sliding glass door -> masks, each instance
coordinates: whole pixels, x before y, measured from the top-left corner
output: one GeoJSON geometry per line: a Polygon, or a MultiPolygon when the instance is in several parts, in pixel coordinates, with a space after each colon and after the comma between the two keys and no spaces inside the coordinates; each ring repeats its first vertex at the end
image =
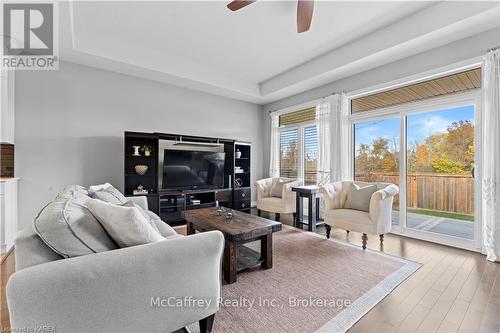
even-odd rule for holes
{"type": "Polygon", "coordinates": [[[446,244],[469,248],[479,248],[481,228],[478,224],[477,197],[479,186],[475,181],[477,174],[475,163],[479,149],[477,139],[479,133],[475,125],[478,120],[480,101],[478,95],[473,93],[436,100],[403,105],[399,106],[352,116],[354,176],[355,180],[372,182],[389,182],[400,186],[400,194],[395,198],[393,208],[393,232],[446,244]]]}
{"type": "MultiPolygon", "coordinates": [[[[397,118],[388,118],[361,122],[354,124],[354,145],[355,149],[354,166],[355,171],[354,176],[355,180],[370,182],[386,182],[393,183],[398,185],[400,178],[399,170],[400,166],[400,120],[398,116],[397,118]]],[[[394,199],[393,207],[392,222],[394,228],[399,228],[399,194],[394,199]]]]}
{"type": "Polygon", "coordinates": [[[474,214],[475,130],[474,104],[465,106],[408,115],[406,119],[407,162],[406,169],[406,225],[408,229],[471,240],[474,240],[474,214]]]}

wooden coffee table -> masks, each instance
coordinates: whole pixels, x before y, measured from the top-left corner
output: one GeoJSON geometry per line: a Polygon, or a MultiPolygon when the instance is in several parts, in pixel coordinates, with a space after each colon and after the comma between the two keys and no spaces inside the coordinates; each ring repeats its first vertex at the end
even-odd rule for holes
{"type": "Polygon", "coordinates": [[[281,223],[246,213],[235,211],[232,219],[228,219],[222,214],[218,213],[215,207],[189,210],[184,212],[184,216],[187,222],[187,234],[193,234],[197,231],[202,232],[214,230],[219,230],[224,234],[225,244],[223,264],[224,274],[224,278],[229,284],[237,281],[237,271],[246,269],[260,263],[261,267],[267,269],[272,268],[272,233],[280,231],[282,227],[281,223]],[[250,242],[261,239],[261,252],[260,254],[241,244],[250,242]]]}

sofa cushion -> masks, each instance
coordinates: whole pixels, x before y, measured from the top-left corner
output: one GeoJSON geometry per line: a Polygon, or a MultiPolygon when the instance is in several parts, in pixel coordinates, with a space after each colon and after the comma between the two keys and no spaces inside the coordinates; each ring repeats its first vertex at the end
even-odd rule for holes
{"type": "Polygon", "coordinates": [[[334,210],[329,210],[324,213],[325,222],[328,224],[341,229],[357,232],[371,234],[376,234],[376,225],[370,218],[368,213],[361,211],[357,210],[345,209],[332,209],[334,210]]]}
{"type": "Polygon", "coordinates": [[[89,193],[90,197],[114,204],[121,205],[125,204],[128,200],[123,194],[109,183],[98,185],[94,185],[89,187],[89,193]]]}
{"type": "Polygon", "coordinates": [[[118,248],[117,244],[113,241],[103,228],[99,222],[87,208],[85,204],[89,197],[86,190],[79,186],[74,185],[66,188],[51,202],[43,208],[33,222],[33,228],[38,236],[55,252],[65,258],[106,251],[118,248]]]}
{"type": "Polygon", "coordinates": [[[168,237],[174,235],[178,235],[176,231],[169,225],[165,222],[157,215],[153,211],[146,210],[139,205],[129,200],[124,206],[130,207],[134,207],[138,208],[142,215],[150,222],[151,226],[163,236],[168,237]]]}
{"type": "Polygon", "coordinates": [[[290,183],[294,181],[294,179],[282,178],[273,178],[273,179],[270,191],[270,196],[273,197],[282,198],[283,188],[284,184],[290,183]]]}
{"type": "Polygon", "coordinates": [[[150,224],[157,232],[160,232],[156,224],[153,220],[151,216],[149,215],[148,211],[144,209],[140,206],[129,200],[124,204],[121,206],[128,207],[134,207],[138,209],[139,211],[150,224]]]}
{"type": "Polygon", "coordinates": [[[377,185],[368,185],[362,187],[354,183],[351,183],[350,187],[347,194],[347,198],[345,203],[344,208],[349,209],[358,210],[368,212],[371,198],[372,194],[377,191],[377,185]]]}
{"type": "Polygon", "coordinates": [[[166,239],[157,231],[153,228],[145,216],[144,217],[137,207],[128,207],[120,205],[116,205],[111,203],[96,199],[88,199],[87,204],[88,208],[99,221],[108,233],[120,247],[127,247],[150,243],[166,239]]]}
{"type": "Polygon", "coordinates": [[[259,199],[257,202],[257,208],[264,211],[278,213],[285,213],[285,206],[283,201],[281,198],[271,197],[267,197],[265,198],[259,199]]]}
{"type": "Polygon", "coordinates": [[[63,259],[63,257],[52,250],[35,232],[31,223],[18,233],[18,234],[15,240],[15,265],[16,271],[29,267],[57,260],[63,259]]]}
{"type": "Polygon", "coordinates": [[[153,212],[148,210],[146,212],[149,216],[151,220],[156,226],[161,235],[167,238],[171,236],[176,236],[174,235],[180,236],[172,227],[165,222],[157,215],[153,212]]]}

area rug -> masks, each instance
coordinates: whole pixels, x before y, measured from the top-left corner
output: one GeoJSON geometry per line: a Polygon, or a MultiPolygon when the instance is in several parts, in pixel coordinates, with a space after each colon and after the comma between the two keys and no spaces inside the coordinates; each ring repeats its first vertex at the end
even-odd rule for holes
{"type": "MultiPolygon", "coordinates": [[[[223,285],[219,311],[216,315],[213,332],[345,332],[372,308],[420,267],[418,263],[370,250],[363,251],[360,247],[332,239],[328,240],[323,236],[283,225],[283,230],[273,235],[273,268],[268,270],[258,269],[239,273],[235,284],[223,285]]],[[[190,333],[199,331],[198,324],[189,326],[190,333]]],[[[249,245],[259,251],[260,243],[253,243],[249,245]]]]}

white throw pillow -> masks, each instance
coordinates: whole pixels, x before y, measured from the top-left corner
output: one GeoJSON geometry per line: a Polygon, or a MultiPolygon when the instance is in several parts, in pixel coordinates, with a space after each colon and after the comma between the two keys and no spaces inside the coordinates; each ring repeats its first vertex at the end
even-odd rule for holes
{"type": "Polygon", "coordinates": [[[283,188],[285,184],[290,183],[294,181],[294,179],[278,178],[273,178],[271,187],[270,192],[270,196],[275,197],[282,198],[283,188]]]}
{"type": "Polygon", "coordinates": [[[160,232],[156,224],[146,210],[145,210],[140,206],[131,201],[128,201],[124,204],[120,206],[129,207],[133,207],[137,208],[140,212],[146,219],[153,228],[154,229],[158,232],[160,232]]]}
{"type": "Polygon", "coordinates": [[[118,205],[124,205],[128,200],[123,194],[109,183],[98,185],[94,185],[89,187],[89,196],[95,199],[98,199],[118,205]]]}
{"type": "Polygon", "coordinates": [[[369,208],[372,195],[377,191],[377,185],[369,185],[362,187],[352,182],[347,195],[346,202],[344,206],[345,209],[349,209],[358,210],[366,212],[369,212],[369,208]]]}
{"type": "Polygon", "coordinates": [[[152,227],[149,222],[136,207],[126,207],[113,204],[96,199],[88,199],[87,206],[90,211],[98,220],[107,232],[120,247],[127,247],[150,243],[166,239],[161,234],[152,227]]]}

